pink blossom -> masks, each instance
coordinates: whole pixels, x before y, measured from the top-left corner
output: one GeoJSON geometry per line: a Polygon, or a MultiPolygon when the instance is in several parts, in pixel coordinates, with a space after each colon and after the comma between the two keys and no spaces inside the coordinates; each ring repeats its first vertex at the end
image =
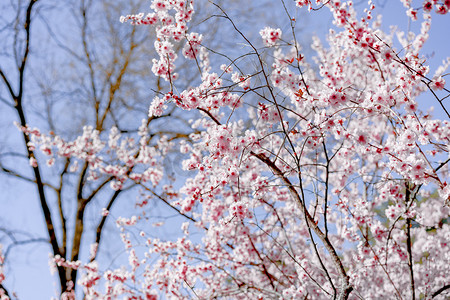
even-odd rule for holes
{"type": "Polygon", "coordinates": [[[281,29],[275,29],[268,27],[266,27],[259,32],[259,33],[263,39],[264,44],[269,47],[275,46],[280,39],[282,34],[281,29]]]}

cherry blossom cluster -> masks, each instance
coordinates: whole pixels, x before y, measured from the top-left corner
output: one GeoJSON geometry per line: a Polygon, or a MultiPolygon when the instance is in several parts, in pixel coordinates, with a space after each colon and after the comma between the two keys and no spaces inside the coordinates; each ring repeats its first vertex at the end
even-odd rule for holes
{"type": "MultiPolygon", "coordinates": [[[[431,15],[425,15],[420,34],[387,34],[380,30],[380,21],[372,18],[375,6],[370,2],[363,18],[359,19],[351,1],[331,1],[327,6],[334,15],[334,23],[342,29],[330,32],[328,49],[317,38],[313,44],[320,73],[316,73],[299,51],[298,44],[284,52],[278,43],[282,31],[266,27],[260,33],[265,46],[275,46],[269,82],[291,102],[279,105],[276,98],[260,101],[246,110],[254,128],[244,127],[243,120],[220,125],[221,115],[218,110],[227,106],[226,102],[215,102],[217,94],[224,100],[225,82],[214,73],[203,74],[201,86],[167,97],[166,102],[172,100],[182,109],[201,109],[207,112],[202,119],[193,123],[193,128],[204,128],[203,132],[192,137],[193,145],[182,144],[181,151],[192,156],[183,162],[184,169],[196,172],[179,191],[183,196],[171,202],[184,213],[191,213],[198,219],[195,225],[205,230],[201,245],[202,257],[196,252],[168,255],[162,254],[181,247],[183,242],[154,241],[149,252],[161,255],[159,263],[150,273],[163,293],[174,293],[181,299],[179,286],[193,288],[197,280],[203,284],[195,289],[196,296],[205,298],[240,295],[244,297],[295,298],[309,296],[317,299],[328,298],[342,281],[329,250],[319,249],[315,252],[307,241],[312,238],[310,222],[318,224],[317,236],[326,231],[331,246],[343,252],[341,263],[345,266],[354,297],[375,298],[396,294],[400,299],[411,295],[408,263],[412,260],[415,280],[415,293],[427,298],[445,284],[446,267],[439,263],[450,248],[445,241],[450,229],[443,221],[448,217],[449,186],[446,160],[449,156],[448,139],[450,129],[448,121],[436,119],[420,111],[416,98],[429,88],[421,82],[430,72],[420,52],[429,35],[431,15]],[[405,47],[401,55],[393,47],[395,37],[405,47]],[[410,251],[405,244],[408,234],[410,239],[426,241],[412,243],[410,251]],[[192,276],[182,284],[175,279],[186,273],[192,276]],[[418,224],[406,233],[405,229],[412,220],[418,224]],[[203,264],[212,261],[214,272],[210,272],[203,264]],[[336,226],[335,231],[328,229],[326,223],[336,226]],[[435,188],[434,194],[422,186],[435,188]],[[352,243],[355,247],[344,246],[346,241],[352,243]],[[300,204],[293,199],[297,194],[300,204]],[[162,265],[165,270],[157,274],[162,265]]],[[[254,86],[244,83],[253,76],[233,72],[232,66],[222,65],[222,69],[240,89],[251,90],[254,86]]],[[[429,86],[437,90],[445,89],[444,70],[449,64],[445,63],[429,80],[429,86]]],[[[298,1],[297,6],[311,5],[309,1],[298,1]]],[[[238,101],[245,103],[247,98],[240,96],[238,101]]],[[[227,88],[226,95],[233,94],[227,88]]]]}
{"type": "MultiPolygon", "coordinates": [[[[191,20],[193,12],[193,0],[169,0],[153,0],[150,7],[154,12],[146,15],[142,14],[122,16],[120,19],[121,23],[129,21],[134,25],[149,25],[155,27],[157,39],[155,42],[155,49],[159,55],[159,59],[153,59],[152,71],[156,76],[161,77],[170,82],[174,81],[179,77],[175,70],[175,61],[177,58],[174,42],[179,42],[185,39],[188,30],[187,23],[191,20]]],[[[201,37],[190,32],[190,36],[187,40],[183,54],[193,59],[198,52],[201,37]]]]}
{"type": "Polygon", "coordinates": [[[275,29],[268,27],[266,27],[260,31],[260,34],[263,39],[264,44],[269,47],[272,46],[276,45],[277,43],[281,38],[282,33],[280,29],[275,29]]]}
{"type": "Polygon", "coordinates": [[[441,14],[443,15],[448,13],[450,9],[450,1],[446,0],[442,1],[432,0],[424,0],[421,6],[422,7],[415,7],[411,0],[400,0],[407,9],[407,15],[414,20],[417,20],[418,16],[418,12],[421,8],[422,9],[424,13],[429,13],[433,11],[434,10],[437,14],[441,14]]]}
{"type": "MultiPolygon", "coordinates": [[[[2,251],[2,246],[0,243],[0,285],[2,284],[5,279],[5,275],[3,269],[4,261],[4,257],[2,251]]],[[[6,295],[5,291],[1,288],[0,289],[0,299],[3,300],[9,300],[10,298],[6,295]]]]}
{"type": "Polygon", "coordinates": [[[184,57],[191,59],[194,59],[198,57],[200,52],[202,37],[203,36],[196,33],[190,33],[187,37],[187,42],[184,47],[183,49],[183,53],[184,57]]]}
{"type": "MultiPolygon", "coordinates": [[[[178,96],[172,92],[167,93],[164,97],[155,97],[150,105],[149,116],[160,116],[168,106],[167,105],[168,103],[173,102],[179,107],[186,110],[198,109],[202,109],[210,111],[215,110],[221,107],[229,107],[236,108],[242,105],[241,97],[236,93],[232,93],[223,87],[223,79],[216,73],[210,73],[205,71],[202,75],[202,83],[197,87],[184,90],[178,96]]],[[[233,82],[234,82],[245,91],[250,88],[251,81],[249,76],[240,75],[236,72],[233,72],[230,77],[233,82]]]]}
{"type": "MultiPolygon", "coordinates": [[[[431,24],[428,1],[424,1],[424,15],[420,32],[384,33],[379,19],[371,17],[376,8],[370,1],[361,18],[351,1],[315,1],[332,13],[335,27],[330,31],[326,44],[315,38],[312,46],[317,56],[306,59],[296,40],[280,44],[281,30],[264,26],[257,42],[265,44],[263,48],[253,47],[251,64],[256,68],[253,74],[242,73],[248,61],[235,59],[218,67],[210,63],[207,49],[201,46],[203,34],[188,32],[187,23],[193,15],[192,1],[156,0],[150,5],[154,13],[123,17],[122,21],[154,26],[158,38],[154,45],[160,58],[153,61],[154,74],[170,81],[170,90],[155,97],[150,105],[149,116],[161,116],[170,105],[183,110],[199,110],[200,116],[187,122],[192,130],[188,140],[175,144],[162,137],[156,148],[148,145],[148,131],[144,121],[139,131],[139,142],[124,137],[113,127],[106,143],[93,128],[86,127],[82,136],[72,142],[26,127],[20,129],[30,136],[30,149],[40,148],[45,155],[71,157],[90,163],[92,170],[91,179],[107,174],[115,178],[113,189],[121,188],[127,179],[160,183],[164,169],[157,161],[176,145],[186,158],[180,164],[191,176],[143,199],[137,206],[144,207],[151,197],[166,201],[184,219],[177,237],[151,238],[143,231],[133,235],[133,230],[148,221],[138,216],[117,219],[116,223],[121,229],[121,238],[129,259],[129,267],[101,272],[96,262],[73,265],[84,271],[80,281],[88,300],[124,296],[136,299],[157,299],[157,294],[178,299],[200,298],[267,299],[378,299],[387,297],[428,299],[447,292],[450,226],[448,222],[450,198],[449,164],[450,122],[420,109],[417,96],[424,95],[439,104],[436,92],[449,93],[445,77],[449,59],[433,74],[421,52],[429,36],[431,24]],[[174,63],[177,58],[174,42],[185,42],[182,52],[184,59],[198,63],[200,83],[189,87],[175,81],[174,63]],[[135,165],[143,166],[143,173],[132,170],[135,165]],[[145,250],[138,251],[137,244],[145,244],[145,250]],[[397,42],[403,47],[401,52],[395,48],[397,42]]],[[[440,14],[448,10],[447,2],[430,1],[440,14]]],[[[312,1],[295,1],[296,6],[310,6],[312,1]]],[[[407,8],[412,8],[410,1],[403,1],[407,8]]]]}
{"type": "Polygon", "coordinates": [[[67,261],[59,255],[56,255],[52,260],[50,263],[55,265],[54,269],[53,267],[52,269],[56,271],[56,266],[62,266],[74,269],[78,269],[82,263],[81,261],[67,261]]]}
{"type": "Polygon", "coordinates": [[[299,7],[308,6],[306,5],[311,5],[311,1],[309,0],[297,0],[299,1],[295,1],[297,6],[299,7]]]}
{"type": "MultiPolygon", "coordinates": [[[[82,276],[78,284],[83,287],[86,299],[109,299],[126,296],[128,299],[153,300],[157,299],[156,293],[151,290],[151,285],[148,285],[145,281],[141,282],[136,278],[136,272],[141,271],[142,265],[145,265],[146,260],[139,260],[134,249],[131,248],[130,242],[127,236],[123,233],[122,239],[129,254],[130,271],[124,267],[114,270],[100,271],[97,261],[84,264],[79,261],[75,262],[68,262],[58,256],[51,258],[50,264],[55,270],[56,266],[64,266],[76,269],[80,271],[82,276]],[[141,288],[136,288],[136,284],[141,284],[141,288]]],[[[74,293],[65,295],[69,299],[75,299],[74,293]]]]}
{"type": "MultiPolygon", "coordinates": [[[[123,138],[117,128],[113,127],[110,132],[107,142],[103,141],[98,131],[88,126],[84,127],[82,135],[72,141],[66,141],[62,138],[52,133],[48,135],[41,133],[37,128],[21,127],[19,128],[31,138],[28,144],[29,149],[33,151],[38,147],[48,158],[47,165],[53,165],[56,157],[71,158],[73,162],[70,169],[73,172],[77,171],[80,161],[88,163],[89,168],[88,172],[89,176],[89,180],[96,180],[103,176],[108,176],[114,178],[111,182],[111,187],[116,190],[120,190],[128,179],[140,183],[151,182],[155,187],[159,183],[163,176],[160,157],[171,146],[170,142],[161,139],[157,147],[147,145],[148,131],[146,127],[146,122],[144,119],[138,133],[140,137],[138,143],[131,137],[123,138]],[[144,170],[136,169],[135,166],[145,166],[144,170]]],[[[37,161],[33,156],[30,160],[30,165],[37,167],[37,161]]]]}

